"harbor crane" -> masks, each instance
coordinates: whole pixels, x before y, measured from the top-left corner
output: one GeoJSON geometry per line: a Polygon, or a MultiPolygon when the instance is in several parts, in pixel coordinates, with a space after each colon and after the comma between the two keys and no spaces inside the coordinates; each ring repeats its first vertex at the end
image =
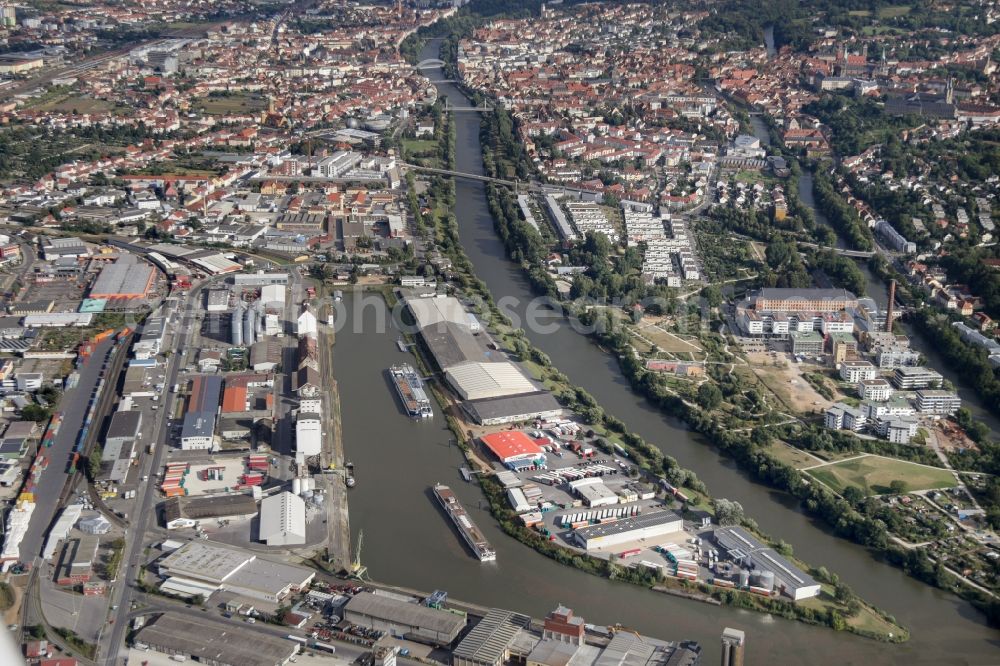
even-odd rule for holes
{"type": "Polygon", "coordinates": [[[367,576],[367,568],[361,563],[361,553],[363,542],[363,530],[359,530],[358,540],[357,541],[355,547],[354,557],[349,570],[350,577],[359,580],[365,580],[367,576]]]}

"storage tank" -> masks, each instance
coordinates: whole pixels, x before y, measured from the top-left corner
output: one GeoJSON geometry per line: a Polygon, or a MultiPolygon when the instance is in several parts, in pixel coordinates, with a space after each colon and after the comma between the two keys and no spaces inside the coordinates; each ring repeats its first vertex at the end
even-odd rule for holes
{"type": "Polygon", "coordinates": [[[748,571],[742,570],[739,575],[739,585],[744,588],[749,586],[750,577],[748,571]]]}
{"type": "Polygon", "coordinates": [[[754,583],[756,586],[764,588],[770,591],[774,589],[775,576],[773,572],[769,571],[759,571],[754,576],[754,583]]]}
{"type": "Polygon", "coordinates": [[[315,493],[312,498],[313,504],[318,506],[323,504],[324,499],[324,495],[319,493],[315,493]]]}
{"type": "Polygon", "coordinates": [[[294,478],[293,481],[292,490],[293,494],[298,495],[302,493],[302,478],[294,478]]]}
{"type": "Polygon", "coordinates": [[[243,329],[243,323],[244,313],[242,303],[238,303],[232,314],[231,323],[231,335],[234,346],[243,346],[244,342],[243,329]]]}
{"type": "Polygon", "coordinates": [[[256,312],[252,307],[246,310],[243,331],[244,345],[249,346],[253,345],[255,341],[256,321],[256,312]]]}
{"type": "Polygon", "coordinates": [[[314,495],[314,491],[310,490],[304,490],[302,494],[302,496],[306,501],[310,501],[313,497],[314,495]]]}

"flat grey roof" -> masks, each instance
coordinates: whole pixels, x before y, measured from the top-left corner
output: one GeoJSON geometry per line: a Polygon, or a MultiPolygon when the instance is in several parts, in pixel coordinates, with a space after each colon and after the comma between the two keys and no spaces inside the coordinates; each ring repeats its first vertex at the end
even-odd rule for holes
{"type": "Polygon", "coordinates": [[[476,419],[482,420],[527,414],[547,412],[562,409],[562,406],[554,396],[547,391],[539,391],[539,392],[495,398],[487,398],[464,402],[465,409],[476,419]]]}
{"type": "Polygon", "coordinates": [[[353,597],[346,605],[346,611],[411,627],[423,629],[454,637],[468,622],[465,617],[447,611],[431,608],[414,603],[405,602],[394,598],[379,595],[369,592],[364,592],[353,597]]]}
{"type": "Polygon", "coordinates": [[[106,436],[107,439],[128,438],[135,438],[138,434],[141,422],[141,411],[117,411],[112,417],[106,436]]]}
{"type": "Polygon", "coordinates": [[[176,613],[167,612],[138,631],[136,639],[156,649],[174,651],[195,657],[202,662],[228,664],[232,666],[278,666],[286,662],[298,649],[298,643],[265,633],[208,620],[204,617],[188,618],[176,613]]]}
{"type": "Polygon", "coordinates": [[[491,609],[487,614],[461,641],[452,653],[454,657],[486,663],[499,663],[520,631],[527,628],[531,621],[528,616],[510,611],[499,609],[491,609]]]}
{"type": "Polygon", "coordinates": [[[496,358],[490,358],[488,351],[467,328],[452,322],[444,321],[421,328],[420,333],[439,366],[444,369],[466,361],[481,361],[500,360],[500,353],[495,353],[496,358]]]}
{"type": "Polygon", "coordinates": [[[579,528],[575,533],[581,538],[587,539],[623,533],[638,529],[660,525],[678,521],[682,521],[682,517],[674,511],[666,510],[646,513],[608,523],[579,528]]]}

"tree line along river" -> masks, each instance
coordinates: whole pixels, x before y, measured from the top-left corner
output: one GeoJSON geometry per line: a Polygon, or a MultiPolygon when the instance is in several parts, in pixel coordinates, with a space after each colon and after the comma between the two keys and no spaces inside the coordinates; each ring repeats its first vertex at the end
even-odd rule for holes
{"type": "MultiPolygon", "coordinates": [[[[350,496],[351,526],[365,531],[361,558],[375,580],[426,590],[444,589],[456,598],[542,616],[561,602],[591,622],[621,624],[663,639],[697,639],[704,647],[703,664],[719,662],[719,636],[726,625],[748,631],[747,664],[1000,664],[1000,633],[986,626],[983,616],[966,602],[911,579],[898,569],[875,560],[862,548],[831,535],[824,525],[805,516],[791,497],[755,483],[678,421],[665,417],[632,391],[613,358],[562,322],[549,334],[528,333],[528,337],[576,384],[587,390],[609,413],[699,475],[713,495],[739,501],[765,532],[792,544],[799,558],[837,573],[864,598],[893,614],[912,634],[907,644],[890,645],[760,614],[680,599],[633,586],[603,579],[557,564],[500,532],[477,486],[463,482],[458,473],[463,458],[441,416],[419,423],[402,414],[384,369],[407,358],[396,346],[398,331],[376,332],[377,306],[368,306],[359,321],[338,330],[334,366],[341,391],[345,453],[357,466],[358,485],[350,496]],[[439,481],[451,486],[497,550],[498,562],[483,565],[471,556],[430,495],[430,486],[439,481]]],[[[514,296],[523,306],[513,308],[520,316],[532,294],[519,266],[509,261],[493,228],[482,183],[457,179],[456,210],[463,247],[495,298],[514,296]]],[[[483,173],[478,113],[456,113],[457,171],[483,173]]],[[[439,93],[459,101],[463,93],[451,84],[437,84],[439,93]]],[[[437,57],[437,44],[427,44],[420,59],[437,57]]],[[[447,78],[438,70],[425,71],[432,81],[447,78]]],[[[345,305],[350,313],[354,297],[348,293],[345,305]]]]}

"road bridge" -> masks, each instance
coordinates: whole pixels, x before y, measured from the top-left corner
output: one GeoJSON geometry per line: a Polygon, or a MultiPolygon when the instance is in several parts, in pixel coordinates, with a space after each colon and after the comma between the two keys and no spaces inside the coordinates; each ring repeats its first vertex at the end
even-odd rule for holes
{"type": "Polygon", "coordinates": [[[853,250],[842,248],[838,248],[826,246],[822,246],[814,243],[799,241],[798,245],[821,250],[830,250],[838,254],[854,258],[872,258],[877,253],[874,251],[869,251],[853,250]]]}
{"type": "Polygon", "coordinates": [[[432,58],[426,59],[420,62],[416,65],[417,69],[423,70],[426,69],[431,69],[444,67],[446,63],[443,60],[432,58]]]}

